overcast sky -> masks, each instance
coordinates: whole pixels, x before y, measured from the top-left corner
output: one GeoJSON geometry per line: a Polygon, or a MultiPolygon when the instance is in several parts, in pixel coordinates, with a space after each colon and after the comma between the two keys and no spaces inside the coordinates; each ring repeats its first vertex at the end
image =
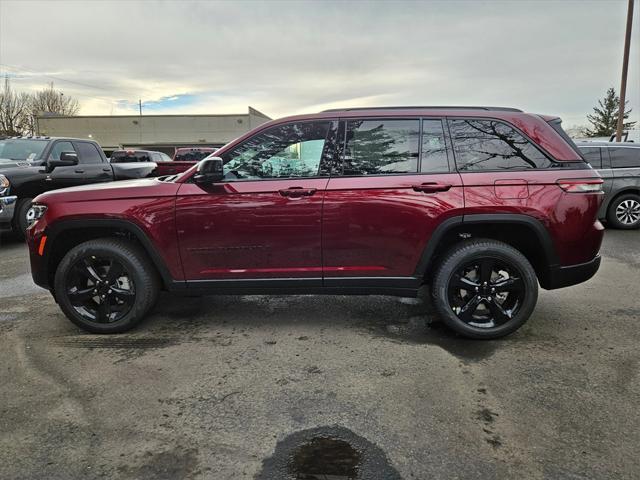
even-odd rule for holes
{"type": "MultiPolygon", "coordinates": [[[[81,114],[136,114],[140,97],[143,102],[143,113],[242,113],[250,105],[273,117],[340,106],[396,105],[512,105],[532,112],[562,115],[566,127],[586,123],[585,116],[610,85],[619,90],[627,0],[363,2],[279,2],[83,1],[48,2],[0,0],[0,74],[8,74],[16,90],[40,89],[53,80],[57,88],[81,101],[81,114]]],[[[634,119],[640,120],[640,5],[636,5],[628,93],[634,119]]]]}

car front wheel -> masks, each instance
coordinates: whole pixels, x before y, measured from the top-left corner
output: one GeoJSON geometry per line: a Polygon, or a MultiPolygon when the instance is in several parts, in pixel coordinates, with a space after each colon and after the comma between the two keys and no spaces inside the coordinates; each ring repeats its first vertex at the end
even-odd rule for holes
{"type": "Polygon", "coordinates": [[[477,339],[494,339],[510,334],[522,326],[532,313],[537,301],[538,289],[537,277],[532,266],[523,254],[509,245],[493,240],[477,239],[463,242],[455,246],[445,254],[435,273],[432,284],[432,293],[435,308],[447,326],[466,337],[477,339]]]}
{"type": "Polygon", "coordinates": [[[93,333],[118,333],[126,331],[137,325],[156,302],[159,290],[159,282],[155,269],[143,251],[134,244],[124,239],[103,238],[89,241],[78,245],[69,251],[60,262],[55,274],[54,287],[56,298],[65,315],[75,324],[83,329],[93,333]]]}

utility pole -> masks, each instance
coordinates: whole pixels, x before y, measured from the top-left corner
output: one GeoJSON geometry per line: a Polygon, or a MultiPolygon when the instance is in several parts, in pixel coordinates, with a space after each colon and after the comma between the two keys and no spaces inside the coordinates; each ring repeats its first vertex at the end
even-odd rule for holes
{"type": "Polygon", "coordinates": [[[142,103],[140,98],[139,101],[139,115],[142,116],[142,103]]]}
{"type": "Polygon", "coordinates": [[[622,75],[620,93],[620,103],[617,122],[616,137],[616,142],[620,142],[622,137],[624,118],[626,95],[626,89],[628,69],[629,55],[631,39],[631,35],[633,16],[634,0],[628,0],[628,5],[626,29],[624,49],[622,75]]]}

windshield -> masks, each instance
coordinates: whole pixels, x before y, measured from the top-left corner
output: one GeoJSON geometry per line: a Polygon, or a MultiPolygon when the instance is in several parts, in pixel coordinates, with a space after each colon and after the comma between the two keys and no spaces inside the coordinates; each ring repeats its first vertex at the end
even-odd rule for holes
{"type": "Polygon", "coordinates": [[[48,142],[47,140],[17,139],[6,139],[4,140],[0,140],[0,161],[34,161],[39,159],[48,142]]]}

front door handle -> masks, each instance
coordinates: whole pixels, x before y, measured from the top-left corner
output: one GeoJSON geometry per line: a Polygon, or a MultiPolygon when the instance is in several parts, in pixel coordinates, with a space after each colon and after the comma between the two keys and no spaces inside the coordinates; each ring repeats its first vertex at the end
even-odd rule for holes
{"type": "Polygon", "coordinates": [[[102,171],[105,172],[111,172],[111,169],[107,168],[103,168],[102,171]]]}
{"type": "Polygon", "coordinates": [[[85,173],[85,171],[81,169],[78,169],[73,171],[76,173],[85,173]]]}
{"type": "Polygon", "coordinates": [[[452,186],[451,184],[446,184],[434,182],[421,183],[423,184],[413,185],[412,187],[414,191],[426,193],[432,193],[448,191],[452,186]]]}
{"type": "Polygon", "coordinates": [[[310,196],[314,195],[317,189],[311,188],[306,189],[301,187],[289,187],[291,188],[283,189],[279,190],[280,195],[285,197],[294,198],[299,198],[303,196],[310,196]]]}

